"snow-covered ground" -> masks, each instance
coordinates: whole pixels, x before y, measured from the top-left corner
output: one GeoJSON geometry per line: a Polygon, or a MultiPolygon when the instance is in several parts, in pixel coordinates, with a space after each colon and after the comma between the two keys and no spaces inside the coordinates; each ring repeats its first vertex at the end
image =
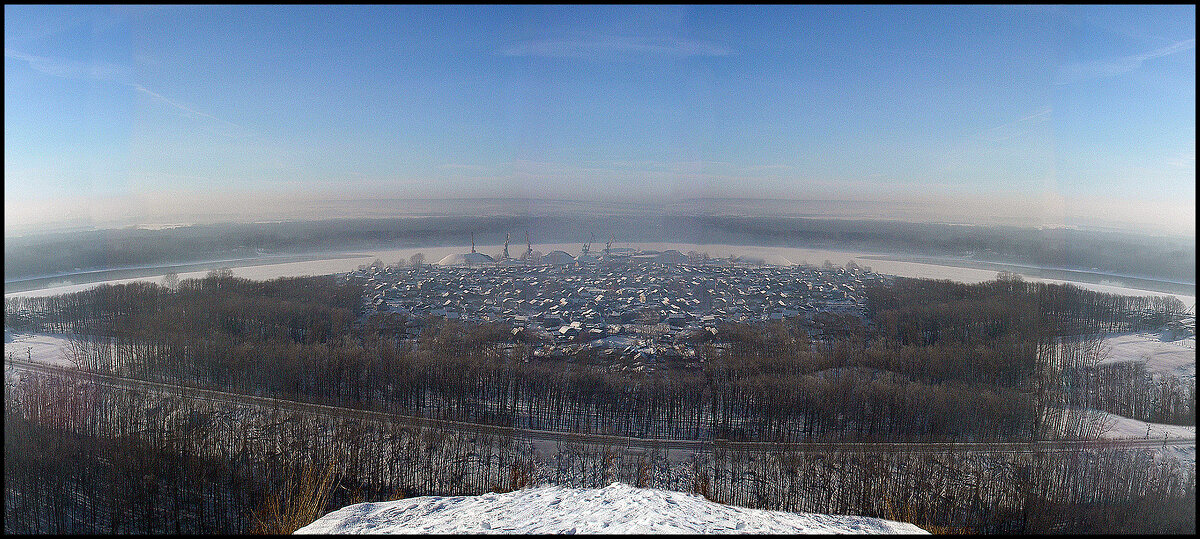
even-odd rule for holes
{"type": "Polygon", "coordinates": [[[23,360],[29,360],[50,365],[66,367],[73,367],[72,363],[67,359],[66,353],[68,341],[65,336],[48,334],[16,333],[6,329],[5,333],[4,354],[5,359],[10,356],[23,360]]]}
{"type": "Polygon", "coordinates": [[[479,496],[421,497],[385,502],[356,504],[334,511],[295,532],[301,534],[410,533],[414,534],[487,533],[526,534],[531,533],[582,534],[687,533],[691,534],[744,533],[814,534],[833,533],[928,533],[915,525],[876,518],[758,510],[722,505],[692,494],[634,487],[618,482],[601,489],[585,489],[545,486],[502,494],[490,493],[479,496]]]}
{"type": "MultiPolygon", "coordinates": [[[[1184,426],[1154,423],[1149,423],[1121,416],[1109,414],[1109,420],[1105,423],[1111,425],[1102,435],[1104,439],[1147,439],[1162,440],[1176,438],[1195,438],[1195,426],[1184,426]]],[[[1196,445],[1168,446],[1164,443],[1163,447],[1154,450],[1157,460],[1168,459],[1175,459],[1185,463],[1191,463],[1194,468],[1196,457],[1196,445]]]]}
{"type": "Polygon", "coordinates": [[[1109,428],[1101,436],[1106,439],[1135,439],[1194,438],[1196,427],[1155,423],[1150,423],[1130,418],[1112,414],[1108,414],[1106,424],[1109,428]]]}
{"type": "Polygon", "coordinates": [[[1107,336],[1104,341],[1104,356],[1101,360],[1100,364],[1133,361],[1144,361],[1148,372],[1175,376],[1186,380],[1195,378],[1196,368],[1196,336],[1170,341],[1163,341],[1158,333],[1121,333],[1107,336]]]}

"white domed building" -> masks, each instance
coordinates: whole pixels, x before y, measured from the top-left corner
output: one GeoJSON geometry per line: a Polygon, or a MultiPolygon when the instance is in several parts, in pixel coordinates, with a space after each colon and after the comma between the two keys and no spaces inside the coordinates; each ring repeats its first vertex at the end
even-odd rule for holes
{"type": "Polygon", "coordinates": [[[437,264],[445,266],[459,266],[463,265],[470,266],[476,266],[492,264],[496,261],[490,256],[482,253],[472,252],[473,253],[451,254],[441,259],[437,264]]]}
{"type": "Polygon", "coordinates": [[[541,263],[555,265],[569,265],[575,263],[575,257],[561,250],[557,250],[549,253],[542,257],[541,263]]]}

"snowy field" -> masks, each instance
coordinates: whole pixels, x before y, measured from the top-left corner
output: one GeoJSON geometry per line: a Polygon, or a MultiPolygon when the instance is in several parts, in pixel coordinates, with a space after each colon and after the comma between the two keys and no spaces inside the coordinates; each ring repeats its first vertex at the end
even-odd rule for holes
{"type": "MultiPolygon", "coordinates": [[[[632,243],[614,245],[620,248],[647,249],[662,251],[672,249],[685,253],[690,251],[705,252],[716,258],[727,258],[731,255],[762,259],[776,263],[821,265],[826,260],[841,267],[852,260],[879,273],[907,277],[951,280],[966,283],[975,283],[993,280],[998,272],[914,262],[868,259],[866,253],[796,248],[723,245],[706,245],[679,243],[632,243]]],[[[361,257],[330,259],[231,268],[234,276],[258,280],[307,275],[321,275],[353,271],[360,265],[369,264],[377,258],[389,265],[408,258],[417,253],[423,253],[427,262],[435,262],[448,255],[469,252],[470,246],[448,246],[363,252],[361,257]]],[[[1023,276],[1029,282],[1070,283],[1085,289],[1132,296],[1173,295],[1189,306],[1195,304],[1195,296],[1163,293],[1109,285],[1074,282],[1023,276]]],[[[64,282],[58,286],[10,294],[5,296],[48,296],[78,291],[93,287],[101,283],[76,284],[64,282]]],[[[579,253],[581,245],[576,243],[536,244],[534,248],[544,254],[556,250],[562,250],[574,255],[579,253]]],[[[104,281],[113,284],[140,281],[161,282],[162,275],[104,281]]],[[[484,245],[475,247],[478,252],[498,257],[503,245],[484,245]]],[[[509,247],[510,256],[518,256],[526,249],[523,244],[511,243],[509,247]]],[[[180,279],[203,277],[208,271],[179,273],[180,279]]],[[[604,244],[593,244],[593,252],[599,252],[604,244]]]]}
{"type": "MultiPolygon", "coordinates": [[[[1138,420],[1111,414],[1107,414],[1109,418],[1104,422],[1109,428],[1100,436],[1105,439],[1147,439],[1162,440],[1174,438],[1195,438],[1195,426],[1185,426],[1143,422],[1138,420]]],[[[1196,459],[1196,444],[1164,446],[1154,449],[1155,459],[1159,461],[1166,459],[1175,459],[1184,463],[1190,463],[1194,467],[1196,459]]]]}
{"type": "Polygon", "coordinates": [[[23,333],[15,333],[5,329],[4,358],[12,357],[23,360],[29,360],[54,366],[73,367],[72,363],[67,359],[66,353],[68,340],[63,336],[58,335],[23,333]]]}
{"type": "Polygon", "coordinates": [[[912,524],[867,517],[829,515],[748,509],[714,503],[697,495],[662,490],[635,488],[618,482],[601,489],[582,489],[548,486],[526,489],[504,494],[490,493],[479,496],[421,497],[385,502],[355,504],[332,512],[295,532],[299,534],[448,534],[469,533],[524,534],[631,534],[644,533],[667,534],[769,534],[884,533],[923,534],[927,532],[912,524]]]}
{"type": "Polygon", "coordinates": [[[1160,374],[1175,376],[1185,380],[1195,379],[1196,369],[1196,337],[1192,336],[1178,340],[1164,341],[1158,333],[1121,333],[1107,336],[1104,341],[1101,364],[1135,361],[1145,362],[1147,371],[1160,374]]]}
{"type": "Polygon", "coordinates": [[[1196,427],[1154,423],[1150,423],[1108,413],[1108,418],[1105,423],[1110,427],[1101,435],[1105,439],[1155,439],[1194,438],[1196,427]]]}

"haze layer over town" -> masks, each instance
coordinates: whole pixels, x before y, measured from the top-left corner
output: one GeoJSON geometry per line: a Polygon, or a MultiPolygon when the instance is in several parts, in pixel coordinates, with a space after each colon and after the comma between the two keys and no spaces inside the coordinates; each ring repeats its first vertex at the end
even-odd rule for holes
{"type": "Polygon", "coordinates": [[[1195,533],[1195,6],[5,6],[5,531],[27,533],[289,533],[294,531],[589,532],[917,531],[995,533],[1195,533]]]}

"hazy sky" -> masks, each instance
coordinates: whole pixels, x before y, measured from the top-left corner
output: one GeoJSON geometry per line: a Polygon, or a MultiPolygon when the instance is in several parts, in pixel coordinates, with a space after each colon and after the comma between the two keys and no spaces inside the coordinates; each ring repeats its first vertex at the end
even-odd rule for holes
{"type": "Polygon", "coordinates": [[[5,227],[43,220],[92,217],[100,209],[220,205],[223,198],[252,206],[285,192],[304,197],[511,197],[625,200],[720,196],[810,199],[932,199],[941,207],[968,200],[985,211],[989,200],[1023,201],[1040,209],[1033,226],[1095,215],[1097,222],[1159,225],[1195,234],[1195,6],[1037,7],[718,7],[514,7],[81,7],[5,6],[5,227]]]}

